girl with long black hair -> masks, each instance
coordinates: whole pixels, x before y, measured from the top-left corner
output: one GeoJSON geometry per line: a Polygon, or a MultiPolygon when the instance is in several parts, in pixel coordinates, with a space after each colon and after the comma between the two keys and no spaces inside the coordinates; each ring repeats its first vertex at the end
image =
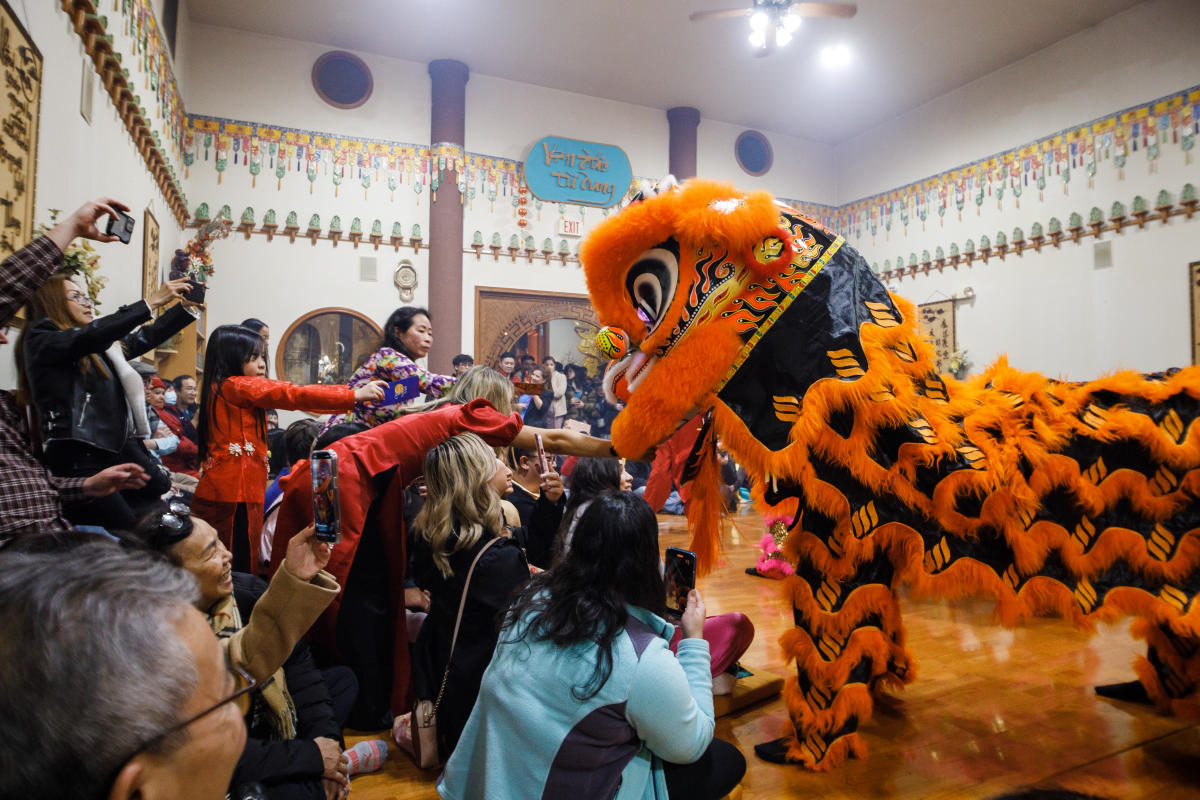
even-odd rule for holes
{"type": "Polygon", "coordinates": [[[265,408],[273,408],[323,413],[346,411],[357,401],[370,402],[383,399],[382,383],[374,380],[355,390],[345,386],[300,386],[263,377],[265,342],[258,333],[240,326],[227,325],[216,328],[208,340],[197,425],[201,473],[192,506],[193,513],[216,528],[223,544],[233,553],[234,570],[256,574],[260,573],[259,543],[268,470],[265,408]]]}
{"type": "MultiPolygon", "coordinates": [[[[427,355],[432,345],[433,337],[431,318],[426,308],[405,306],[396,309],[385,322],[383,339],[378,349],[357,369],[348,382],[350,387],[357,388],[375,379],[389,383],[416,376],[420,394],[438,398],[455,382],[455,377],[431,372],[415,363],[427,355]]],[[[357,422],[372,427],[396,418],[401,412],[403,405],[369,405],[359,402],[349,414],[333,416],[323,430],[344,422],[357,422]]]]}
{"type": "Polygon", "coordinates": [[[692,589],[682,618],[683,638],[676,657],[667,646],[674,628],[663,618],[665,589],[660,572],[657,519],[647,503],[632,493],[607,491],[595,497],[580,518],[575,543],[555,569],[538,575],[506,613],[498,644],[485,673],[474,709],[440,780],[439,793],[455,798],[610,797],[651,798],[720,798],[735,787],[745,772],[745,760],[733,746],[715,738],[708,643],[702,638],[705,607],[698,591],[692,589]],[[513,757],[513,742],[520,742],[520,757],[513,757]]]}

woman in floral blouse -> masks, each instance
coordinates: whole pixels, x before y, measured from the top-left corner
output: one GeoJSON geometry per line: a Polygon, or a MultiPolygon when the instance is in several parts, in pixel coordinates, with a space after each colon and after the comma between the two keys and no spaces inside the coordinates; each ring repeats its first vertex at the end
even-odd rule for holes
{"type": "MultiPolygon", "coordinates": [[[[355,372],[347,384],[354,390],[376,379],[389,383],[416,376],[420,393],[438,398],[455,382],[455,377],[430,372],[414,362],[427,355],[432,345],[432,326],[429,313],[425,308],[406,306],[397,309],[390,315],[384,327],[383,344],[355,372]]],[[[383,405],[356,403],[351,413],[334,415],[325,425],[322,432],[339,423],[356,422],[372,427],[398,417],[403,404],[383,405]]]]}

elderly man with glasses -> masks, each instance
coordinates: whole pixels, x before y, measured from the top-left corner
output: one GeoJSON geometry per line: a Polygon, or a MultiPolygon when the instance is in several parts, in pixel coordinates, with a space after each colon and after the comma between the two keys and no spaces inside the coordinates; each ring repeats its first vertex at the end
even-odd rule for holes
{"type": "Polygon", "coordinates": [[[96,799],[117,798],[217,800],[224,797],[247,735],[240,710],[254,682],[229,667],[225,651],[194,603],[199,593],[191,575],[149,555],[126,553],[114,542],[98,537],[65,550],[35,553],[0,550],[0,691],[0,747],[5,766],[0,772],[0,797],[96,799]]]}

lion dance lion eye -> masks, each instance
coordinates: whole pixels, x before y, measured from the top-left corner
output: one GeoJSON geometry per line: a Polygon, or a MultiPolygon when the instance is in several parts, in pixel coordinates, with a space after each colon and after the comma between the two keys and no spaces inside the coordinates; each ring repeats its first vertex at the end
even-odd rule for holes
{"type": "Polygon", "coordinates": [[[673,297],[678,281],[678,243],[670,239],[643,253],[626,274],[625,281],[626,289],[633,304],[647,320],[647,329],[652,332],[661,321],[673,297]]]}

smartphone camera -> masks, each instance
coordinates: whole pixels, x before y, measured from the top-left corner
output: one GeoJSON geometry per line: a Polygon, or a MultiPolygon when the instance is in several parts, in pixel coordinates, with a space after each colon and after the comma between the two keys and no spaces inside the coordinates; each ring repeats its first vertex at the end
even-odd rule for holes
{"type": "Polygon", "coordinates": [[[133,217],[118,210],[116,218],[110,217],[107,224],[106,233],[117,237],[123,243],[128,245],[135,227],[135,221],[133,217]]]}
{"type": "Polygon", "coordinates": [[[340,541],[340,507],[337,474],[337,454],[329,450],[317,450],[311,455],[310,468],[312,479],[313,509],[315,536],[319,541],[334,544],[340,541]]]}
{"type": "Polygon", "coordinates": [[[205,284],[201,283],[193,278],[189,278],[188,282],[191,287],[184,295],[185,299],[192,303],[199,304],[203,304],[207,288],[205,284]]]}
{"type": "Polygon", "coordinates": [[[691,590],[695,588],[696,576],[696,557],[694,552],[672,547],[667,549],[665,556],[664,580],[666,591],[665,603],[668,613],[675,618],[680,618],[686,609],[688,596],[691,590]]]}

